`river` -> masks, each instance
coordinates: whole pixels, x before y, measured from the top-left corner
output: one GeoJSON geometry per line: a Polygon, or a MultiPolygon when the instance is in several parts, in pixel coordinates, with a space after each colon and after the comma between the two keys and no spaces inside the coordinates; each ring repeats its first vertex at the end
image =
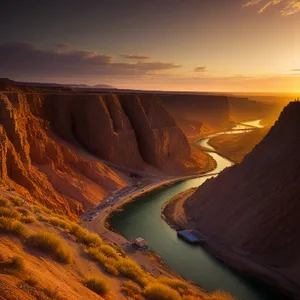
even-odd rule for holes
{"type": "MultiPolygon", "coordinates": [[[[238,299],[245,300],[279,299],[278,296],[265,286],[257,283],[249,279],[234,271],[208,253],[199,246],[190,245],[177,238],[176,231],[171,228],[161,217],[161,209],[164,203],[176,195],[190,188],[200,186],[208,178],[210,173],[220,172],[226,168],[232,166],[232,162],[214,152],[207,152],[217,161],[217,167],[205,177],[188,180],[149,193],[138,198],[136,201],[125,204],[123,210],[113,215],[109,221],[113,228],[124,236],[127,240],[131,240],[136,237],[141,236],[147,240],[151,249],[157,253],[164,260],[166,264],[180,275],[188,279],[193,281],[208,291],[219,290],[227,291],[238,299]]],[[[229,132],[233,133],[242,132],[250,126],[260,127],[259,120],[240,125],[229,132]]],[[[206,146],[213,150],[207,143],[209,139],[199,141],[199,145],[206,146]]]]}

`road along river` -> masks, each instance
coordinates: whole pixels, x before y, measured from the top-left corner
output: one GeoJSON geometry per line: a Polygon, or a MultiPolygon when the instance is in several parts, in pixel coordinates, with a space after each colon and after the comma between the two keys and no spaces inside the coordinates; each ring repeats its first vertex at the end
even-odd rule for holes
{"type": "MultiPolygon", "coordinates": [[[[176,231],[171,228],[161,217],[161,209],[164,203],[176,195],[191,188],[200,186],[208,178],[212,177],[210,174],[222,171],[226,168],[232,166],[232,162],[214,152],[207,152],[217,161],[217,167],[205,177],[187,180],[179,183],[150,192],[123,206],[123,210],[116,213],[109,218],[109,223],[115,230],[123,235],[128,240],[141,236],[147,240],[151,249],[159,255],[169,267],[183,277],[196,283],[208,291],[219,290],[227,291],[238,299],[244,300],[279,299],[278,296],[265,286],[245,277],[231,269],[223,263],[213,257],[199,246],[190,245],[177,238],[176,231]]],[[[260,121],[256,121],[243,125],[239,125],[226,134],[239,132],[242,133],[246,129],[251,129],[248,126],[258,127],[260,121]]],[[[197,142],[201,145],[207,147],[208,138],[197,142]]]]}

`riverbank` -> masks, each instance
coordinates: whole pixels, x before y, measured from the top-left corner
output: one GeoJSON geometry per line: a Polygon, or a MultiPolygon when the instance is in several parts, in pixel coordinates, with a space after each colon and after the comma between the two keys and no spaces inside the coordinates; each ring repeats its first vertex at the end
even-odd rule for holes
{"type": "Polygon", "coordinates": [[[188,198],[195,192],[196,188],[192,188],[178,194],[165,203],[162,208],[161,217],[167,222],[170,227],[176,230],[181,230],[186,228],[188,224],[188,221],[184,212],[183,205],[183,204],[187,198],[188,198]]]}
{"type": "MultiPolygon", "coordinates": [[[[289,295],[294,298],[297,294],[298,286],[277,272],[276,269],[273,269],[259,262],[249,258],[241,251],[230,249],[224,245],[206,236],[207,240],[202,247],[208,252],[226,264],[229,265],[237,271],[266,283],[266,284],[284,294],[289,295]]],[[[193,192],[194,189],[190,189],[177,195],[171,199],[164,205],[162,213],[164,219],[170,227],[176,230],[184,228],[188,228],[188,220],[186,215],[185,215],[183,206],[185,202],[193,192]]],[[[281,299],[290,299],[281,295],[280,295],[281,299]]]]}

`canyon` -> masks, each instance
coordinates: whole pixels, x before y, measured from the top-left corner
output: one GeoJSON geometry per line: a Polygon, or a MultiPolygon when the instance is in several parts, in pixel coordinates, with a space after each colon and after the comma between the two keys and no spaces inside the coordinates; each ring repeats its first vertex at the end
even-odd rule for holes
{"type": "MultiPolygon", "coordinates": [[[[204,126],[214,129],[228,126],[231,123],[228,100],[223,96],[157,94],[149,93],[136,93],[80,92],[72,91],[68,87],[60,88],[22,86],[6,80],[0,84],[1,113],[0,117],[1,131],[1,178],[10,188],[15,189],[32,201],[37,201],[58,212],[64,213],[73,218],[77,218],[84,210],[100,202],[109,192],[132,184],[131,172],[139,172],[140,176],[150,175],[155,176],[175,176],[201,173],[212,167],[213,163],[212,159],[200,149],[189,142],[189,128],[194,128],[193,133],[200,135],[204,126]],[[186,116],[186,121],[179,116],[186,116]]],[[[257,110],[262,110],[258,103],[257,110]]]]}

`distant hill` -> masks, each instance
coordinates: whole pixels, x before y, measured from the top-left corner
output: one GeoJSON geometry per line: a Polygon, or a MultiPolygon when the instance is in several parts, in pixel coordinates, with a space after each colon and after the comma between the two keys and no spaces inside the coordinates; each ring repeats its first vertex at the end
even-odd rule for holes
{"type": "Polygon", "coordinates": [[[55,87],[62,87],[82,89],[108,89],[115,88],[111,86],[106,84],[89,85],[85,84],[66,84],[50,83],[30,82],[22,82],[16,81],[6,78],[0,78],[0,83],[7,84],[9,84],[19,86],[39,87],[41,88],[46,87],[44,88],[55,87]]]}

